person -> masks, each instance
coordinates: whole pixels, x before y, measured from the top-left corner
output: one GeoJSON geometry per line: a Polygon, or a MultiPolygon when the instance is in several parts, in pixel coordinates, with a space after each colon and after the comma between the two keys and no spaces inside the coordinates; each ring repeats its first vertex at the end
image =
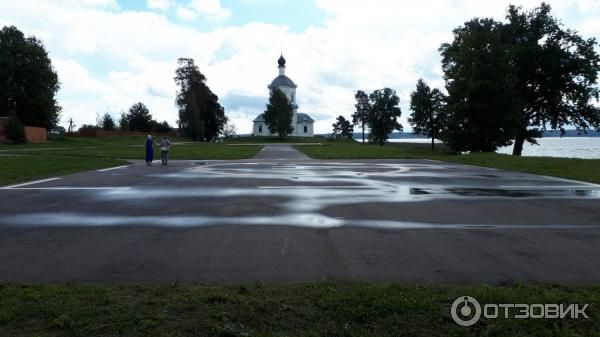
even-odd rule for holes
{"type": "Polygon", "coordinates": [[[153,150],[154,142],[151,135],[148,135],[146,141],[145,145],[146,153],[146,162],[147,166],[151,165],[153,160],[153,150]]]}
{"type": "Polygon", "coordinates": [[[163,136],[163,138],[161,142],[161,153],[162,165],[168,165],[168,158],[170,146],[170,142],[166,136],[163,136]]]}

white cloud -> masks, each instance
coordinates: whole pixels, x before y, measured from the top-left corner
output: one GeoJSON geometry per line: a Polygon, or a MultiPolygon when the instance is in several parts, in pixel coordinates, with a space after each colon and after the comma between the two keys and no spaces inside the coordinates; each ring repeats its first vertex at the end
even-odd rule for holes
{"type": "MultiPolygon", "coordinates": [[[[336,116],[340,114],[349,117],[353,110],[355,90],[360,89],[370,91],[387,86],[396,90],[400,96],[403,113],[402,124],[406,127],[409,94],[420,76],[434,86],[443,86],[438,46],[453,39],[451,30],[474,16],[503,18],[507,3],[503,0],[486,1],[426,0],[415,2],[374,0],[366,6],[365,1],[317,0],[317,5],[328,14],[326,23],[317,27],[309,27],[301,32],[291,32],[287,27],[261,22],[254,22],[241,26],[222,26],[222,19],[231,16],[231,10],[224,8],[219,1],[193,1],[167,7],[187,19],[204,18],[220,25],[208,31],[199,31],[189,24],[180,24],[169,19],[167,13],[156,11],[125,11],[111,0],[87,0],[83,2],[73,0],[0,2],[0,25],[14,24],[28,35],[33,33],[43,38],[63,85],[58,97],[63,109],[63,122],[72,116],[78,124],[94,122],[96,114],[109,111],[116,115],[138,101],[146,103],[154,117],[174,124],[177,118],[177,110],[174,104],[176,88],[173,79],[178,57],[192,57],[208,80],[208,84],[219,97],[250,97],[244,103],[227,108],[227,115],[234,121],[240,133],[250,133],[252,119],[265,108],[257,97],[267,98],[267,86],[277,74],[277,60],[281,47],[287,60],[287,74],[297,83],[300,111],[317,116],[316,132],[329,132],[336,116]]],[[[587,37],[600,36],[597,2],[590,0],[565,0],[555,4],[554,13],[569,27],[577,28],[587,37]]],[[[526,9],[539,5],[539,0],[522,0],[526,9]]],[[[162,0],[149,0],[147,6],[160,9],[162,0]]]]}
{"type": "Polygon", "coordinates": [[[150,8],[154,9],[165,10],[173,6],[173,0],[147,0],[147,6],[150,8]]]}

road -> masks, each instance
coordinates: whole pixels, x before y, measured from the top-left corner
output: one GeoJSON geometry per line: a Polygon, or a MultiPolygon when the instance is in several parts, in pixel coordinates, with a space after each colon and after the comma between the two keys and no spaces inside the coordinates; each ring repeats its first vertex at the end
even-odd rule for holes
{"type": "Polygon", "coordinates": [[[0,282],[182,283],[293,282],[334,279],[463,284],[503,284],[521,281],[572,283],[600,283],[600,186],[545,176],[423,160],[372,160],[328,161],[312,160],[289,146],[266,146],[254,159],[235,161],[175,161],[166,166],[156,163],[149,167],[140,162],[117,168],[85,172],[0,188],[0,282]]]}

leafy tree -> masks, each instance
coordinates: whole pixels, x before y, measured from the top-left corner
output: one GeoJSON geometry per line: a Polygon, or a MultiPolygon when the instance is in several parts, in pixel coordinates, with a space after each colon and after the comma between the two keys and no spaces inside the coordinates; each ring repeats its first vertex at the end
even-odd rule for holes
{"type": "Polygon", "coordinates": [[[223,107],[218,103],[218,96],[214,94],[206,84],[206,77],[200,72],[193,59],[185,58],[181,58],[177,61],[179,65],[176,71],[175,82],[180,88],[177,94],[176,103],[179,108],[179,124],[186,135],[194,140],[210,141],[218,137],[227,121],[223,107]]]}
{"type": "Polygon", "coordinates": [[[167,133],[171,131],[173,129],[172,128],[167,121],[162,121],[164,122],[160,123],[154,120],[152,120],[151,123],[151,130],[154,132],[163,133],[167,133]]]}
{"type": "Polygon", "coordinates": [[[278,134],[281,139],[294,130],[292,126],[293,114],[293,108],[286,96],[280,89],[277,88],[272,91],[264,116],[265,123],[272,134],[278,134]]]}
{"type": "Polygon", "coordinates": [[[22,124],[52,129],[58,122],[61,109],[54,96],[59,89],[58,76],[52,67],[51,62],[42,42],[33,36],[25,38],[24,34],[15,27],[3,27],[0,31],[0,116],[9,116],[13,113],[22,124]]]}
{"type": "Polygon", "coordinates": [[[432,150],[434,150],[434,139],[440,136],[443,129],[443,113],[445,97],[443,93],[439,90],[430,88],[423,79],[419,79],[417,83],[416,88],[411,94],[410,106],[412,111],[411,115],[408,119],[415,133],[431,138],[431,142],[432,150]]]}
{"type": "Polygon", "coordinates": [[[592,101],[598,102],[600,89],[596,86],[600,69],[600,57],[595,49],[597,45],[595,38],[584,39],[574,31],[562,28],[560,22],[550,15],[551,7],[543,2],[539,7],[524,13],[520,7],[510,6],[506,17],[508,22],[505,26],[505,36],[512,53],[516,81],[519,123],[514,144],[513,155],[521,155],[524,142],[536,144],[536,138],[541,137],[547,125],[554,129],[560,129],[564,134],[564,125],[572,125],[584,132],[591,128],[600,129],[600,107],[592,105],[592,101]]]}
{"type": "Polygon", "coordinates": [[[102,129],[105,130],[114,130],[116,125],[114,120],[110,114],[109,113],[105,113],[102,118],[102,129]]]}
{"type": "Polygon", "coordinates": [[[16,144],[27,143],[27,139],[25,134],[24,125],[18,120],[16,116],[12,115],[8,120],[6,127],[6,135],[8,139],[12,141],[16,144]]]}
{"type": "Polygon", "coordinates": [[[356,103],[355,106],[356,110],[352,116],[352,123],[355,125],[360,125],[362,129],[362,142],[365,143],[365,126],[367,123],[369,113],[371,109],[371,104],[369,100],[369,97],[364,91],[360,90],[355,94],[356,103]]]}
{"type": "Polygon", "coordinates": [[[340,138],[345,138],[352,139],[354,125],[351,124],[349,120],[347,120],[342,116],[341,115],[336,118],[336,123],[333,124],[333,133],[336,137],[337,138],[342,137],[340,138]]]}
{"type": "Polygon", "coordinates": [[[454,30],[454,39],[452,43],[443,44],[440,49],[443,58],[442,62],[448,95],[446,113],[445,131],[441,138],[453,151],[492,152],[499,147],[509,145],[514,137],[518,125],[517,110],[517,94],[515,88],[516,79],[514,73],[511,51],[505,47],[502,24],[491,19],[476,19],[464,23],[465,25],[454,30]]]}
{"type": "Polygon", "coordinates": [[[129,131],[129,120],[127,114],[124,112],[122,112],[119,121],[119,129],[122,131],[129,131]]]}
{"type": "Polygon", "coordinates": [[[151,130],[152,115],[149,112],[148,108],[143,103],[139,102],[130,107],[127,117],[129,125],[129,130],[131,131],[150,132],[151,130]]]}
{"type": "Polygon", "coordinates": [[[402,127],[397,120],[401,115],[401,110],[398,106],[399,102],[399,98],[396,94],[395,90],[388,88],[377,90],[375,90],[369,97],[372,107],[368,115],[367,122],[370,131],[369,136],[369,141],[376,144],[382,145],[387,141],[389,134],[395,130],[399,130],[402,131],[402,127]]]}

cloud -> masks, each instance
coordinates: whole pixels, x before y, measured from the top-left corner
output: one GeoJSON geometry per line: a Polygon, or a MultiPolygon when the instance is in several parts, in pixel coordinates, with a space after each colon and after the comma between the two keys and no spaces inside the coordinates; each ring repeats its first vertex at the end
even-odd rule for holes
{"type": "MultiPolygon", "coordinates": [[[[476,16],[503,19],[507,5],[506,1],[447,0],[410,2],[376,0],[366,6],[363,0],[316,0],[318,7],[327,14],[324,23],[293,33],[288,27],[258,20],[242,25],[226,25],[236,7],[226,8],[218,1],[180,1],[148,0],[147,4],[152,10],[132,10],[109,0],[62,0],[52,1],[0,2],[0,25],[14,24],[27,35],[34,34],[43,39],[63,86],[57,99],[63,108],[63,122],[72,116],[78,124],[95,122],[96,113],[112,112],[116,115],[138,101],[144,102],[156,118],[174,124],[178,117],[174,102],[177,89],[173,79],[179,56],[193,58],[213,91],[220,97],[228,115],[242,133],[250,133],[253,118],[263,111],[268,98],[267,86],[277,75],[277,59],[282,49],[287,61],[287,73],[298,86],[297,97],[301,112],[309,113],[316,121],[315,128],[318,133],[329,132],[336,117],[341,114],[349,118],[354,108],[354,92],[359,89],[370,91],[388,86],[396,90],[401,98],[402,124],[407,127],[409,93],[421,76],[433,86],[441,87],[443,83],[438,48],[441,43],[451,41],[453,28],[476,16]],[[197,21],[182,23],[178,16],[197,21]],[[203,23],[202,29],[195,27],[197,22],[203,23]]],[[[596,0],[565,0],[555,4],[553,13],[569,27],[579,29],[585,37],[600,36],[600,9],[596,0]]],[[[539,0],[522,0],[526,9],[539,5],[539,0]]]]}
{"type": "Polygon", "coordinates": [[[200,15],[204,15],[210,19],[218,21],[226,19],[231,16],[231,12],[229,9],[222,7],[222,6],[219,0],[190,0],[187,4],[178,6],[177,13],[182,19],[189,20],[195,19],[200,15]]]}
{"type": "Polygon", "coordinates": [[[153,9],[165,10],[173,6],[173,0],[147,0],[147,7],[153,9]]]}

